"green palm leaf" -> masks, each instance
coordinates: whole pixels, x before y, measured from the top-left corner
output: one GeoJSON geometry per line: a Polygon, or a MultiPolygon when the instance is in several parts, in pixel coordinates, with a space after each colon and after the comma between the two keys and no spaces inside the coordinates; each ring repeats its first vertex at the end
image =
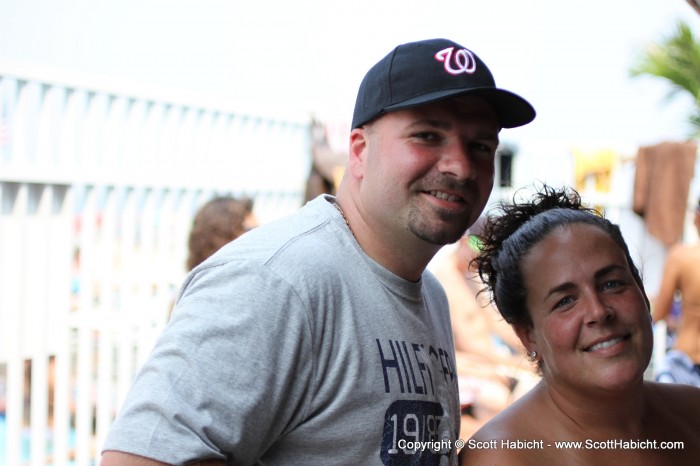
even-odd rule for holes
{"type": "Polygon", "coordinates": [[[700,43],[696,40],[690,27],[684,21],[679,21],[673,34],[663,38],[660,42],[649,45],[640,55],[629,71],[632,76],[649,75],[665,79],[671,84],[670,97],[680,93],[690,93],[696,104],[696,108],[688,120],[693,127],[693,136],[700,136],[700,43]]]}

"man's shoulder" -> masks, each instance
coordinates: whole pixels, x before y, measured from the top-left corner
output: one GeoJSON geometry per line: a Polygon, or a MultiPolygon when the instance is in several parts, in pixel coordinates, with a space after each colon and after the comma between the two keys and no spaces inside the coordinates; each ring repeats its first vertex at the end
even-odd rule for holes
{"type": "Polygon", "coordinates": [[[229,284],[233,278],[255,282],[261,279],[268,280],[274,276],[289,283],[306,283],[310,280],[318,281],[324,276],[332,275],[343,269],[351,266],[351,262],[359,256],[351,244],[351,237],[343,231],[344,224],[334,217],[335,209],[322,197],[311,201],[295,213],[255,228],[223,247],[195,269],[189,276],[218,278],[229,284]],[[343,261],[343,267],[338,267],[341,257],[343,261]]]}
{"type": "Polygon", "coordinates": [[[440,290],[444,293],[444,288],[434,272],[430,270],[426,269],[422,275],[422,280],[425,286],[436,289],[440,290]]]}
{"type": "Polygon", "coordinates": [[[331,215],[333,211],[323,204],[323,198],[318,198],[310,202],[294,213],[255,228],[223,247],[217,254],[217,259],[225,261],[240,258],[251,260],[266,261],[290,249],[294,252],[298,248],[305,248],[305,254],[314,254],[315,249],[324,247],[322,246],[329,241],[324,241],[323,237],[330,238],[335,235],[332,226],[331,215]],[[312,243],[316,248],[311,248],[312,243]]]}
{"type": "Polygon", "coordinates": [[[323,197],[319,197],[307,203],[295,212],[269,222],[253,229],[239,238],[251,241],[265,241],[269,239],[283,239],[307,234],[316,230],[320,227],[329,223],[332,215],[334,211],[332,206],[327,199],[323,197]]]}

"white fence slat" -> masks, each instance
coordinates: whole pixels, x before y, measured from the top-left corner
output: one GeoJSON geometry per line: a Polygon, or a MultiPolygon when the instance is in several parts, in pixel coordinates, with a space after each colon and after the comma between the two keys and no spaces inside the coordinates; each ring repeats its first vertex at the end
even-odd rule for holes
{"type": "Polygon", "coordinates": [[[86,466],[89,461],[89,448],[92,438],[92,383],[93,351],[92,326],[90,322],[91,315],[85,313],[76,324],[77,340],[76,394],[75,413],[75,422],[76,444],[80,446],[76,454],[76,466],[86,466]]]}
{"type": "Polygon", "coordinates": [[[50,282],[49,302],[51,306],[51,330],[50,346],[54,355],[53,366],[53,416],[52,429],[53,445],[51,458],[54,466],[68,466],[70,434],[72,428],[71,415],[73,381],[70,361],[71,361],[70,333],[71,291],[73,268],[73,189],[61,186],[53,186],[53,215],[51,219],[49,252],[50,256],[49,270],[50,282]]]}
{"type": "Polygon", "coordinates": [[[29,315],[25,329],[24,339],[28,346],[25,350],[31,361],[30,405],[30,449],[31,465],[36,466],[46,464],[46,456],[48,436],[48,409],[49,405],[48,370],[48,327],[44,324],[48,318],[48,278],[45,261],[48,256],[49,241],[45,233],[50,225],[49,218],[51,214],[51,190],[44,185],[28,185],[28,204],[23,253],[26,266],[24,281],[24,303],[29,315]]]}
{"type": "Polygon", "coordinates": [[[13,284],[3,288],[0,294],[0,311],[3,315],[3,326],[5,330],[3,350],[7,362],[6,423],[7,434],[6,443],[6,461],[8,465],[19,464],[21,456],[21,445],[25,412],[24,407],[25,380],[24,371],[24,358],[20,336],[23,332],[23,321],[20,314],[11,311],[22,307],[23,291],[21,286],[17,286],[18,278],[24,274],[24,263],[22,259],[23,231],[27,201],[27,185],[17,185],[13,183],[3,183],[2,212],[0,219],[0,232],[2,232],[0,271],[2,275],[0,279],[3,284],[13,284]]]}
{"type": "Polygon", "coordinates": [[[100,261],[104,265],[101,280],[98,286],[99,292],[99,302],[100,326],[96,329],[97,335],[97,349],[95,413],[95,434],[96,444],[100,445],[104,442],[113,414],[113,352],[113,330],[104,322],[110,322],[109,315],[113,314],[116,304],[116,294],[117,280],[115,276],[117,259],[116,253],[118,205],[117,200],[118,193],[113,189],[105,189],[102,194],[99,217],[100,221],[99,230],[99,251],[97,255],[100,261]]]}
{"type": "MultiPolygon", "coordinates": [[[[98,190],[91,186],[87,186],[83,192],[83,205],[79,212],[80,231],[78,235],[80,258],[79,291],[79,309],[76,314],[77,349],[75,422],[76,444],[83,446],[91,445],[93,431],[92,427],[94,348],[93,320],[95,316],[98,297],[96,291],[99,284],[99,259],[97,251],[98,190]]],[[[77,466],[87,466],[89,459],[89,448],[80,448],[76,453],[76,460],[77,466]]]]}

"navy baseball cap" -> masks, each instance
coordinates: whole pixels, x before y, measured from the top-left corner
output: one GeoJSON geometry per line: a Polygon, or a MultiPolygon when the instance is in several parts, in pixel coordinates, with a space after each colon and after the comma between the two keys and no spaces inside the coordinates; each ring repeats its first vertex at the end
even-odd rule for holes
{"type": "Polygon", "coordinates": [[[352,128],[357,128],[385,113],[417,106],[460,95],[477,95],[488,101],[495,108],[501,128],[511,128],[521,126],[531,122],[537,114],[531,104],[521,97],[509,91],[497,88],[493,76],[483,61],[468,49],[447,39],[433,39],[399,45],[367,72],[360,86],[353,115],[352,128]]]}

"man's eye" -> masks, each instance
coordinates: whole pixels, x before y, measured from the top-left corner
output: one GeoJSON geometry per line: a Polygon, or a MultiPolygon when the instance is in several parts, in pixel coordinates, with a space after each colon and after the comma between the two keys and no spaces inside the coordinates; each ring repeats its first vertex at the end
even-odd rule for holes
{"type": "Polygon", "coordinates": [[[480,156],[495,157],[495,149],[485,144],[479,143],[471,143],[470,148],[472,153],[482,155],[480,156]]]}
{"type": "Polygon", "coordinates": [[[439,140],[439,136],[437,133],[433,132],[420,132],[415,134],[414,134],[413,138],[414,137],[421,140],[432,142],[438,141],[439,140]]]}

